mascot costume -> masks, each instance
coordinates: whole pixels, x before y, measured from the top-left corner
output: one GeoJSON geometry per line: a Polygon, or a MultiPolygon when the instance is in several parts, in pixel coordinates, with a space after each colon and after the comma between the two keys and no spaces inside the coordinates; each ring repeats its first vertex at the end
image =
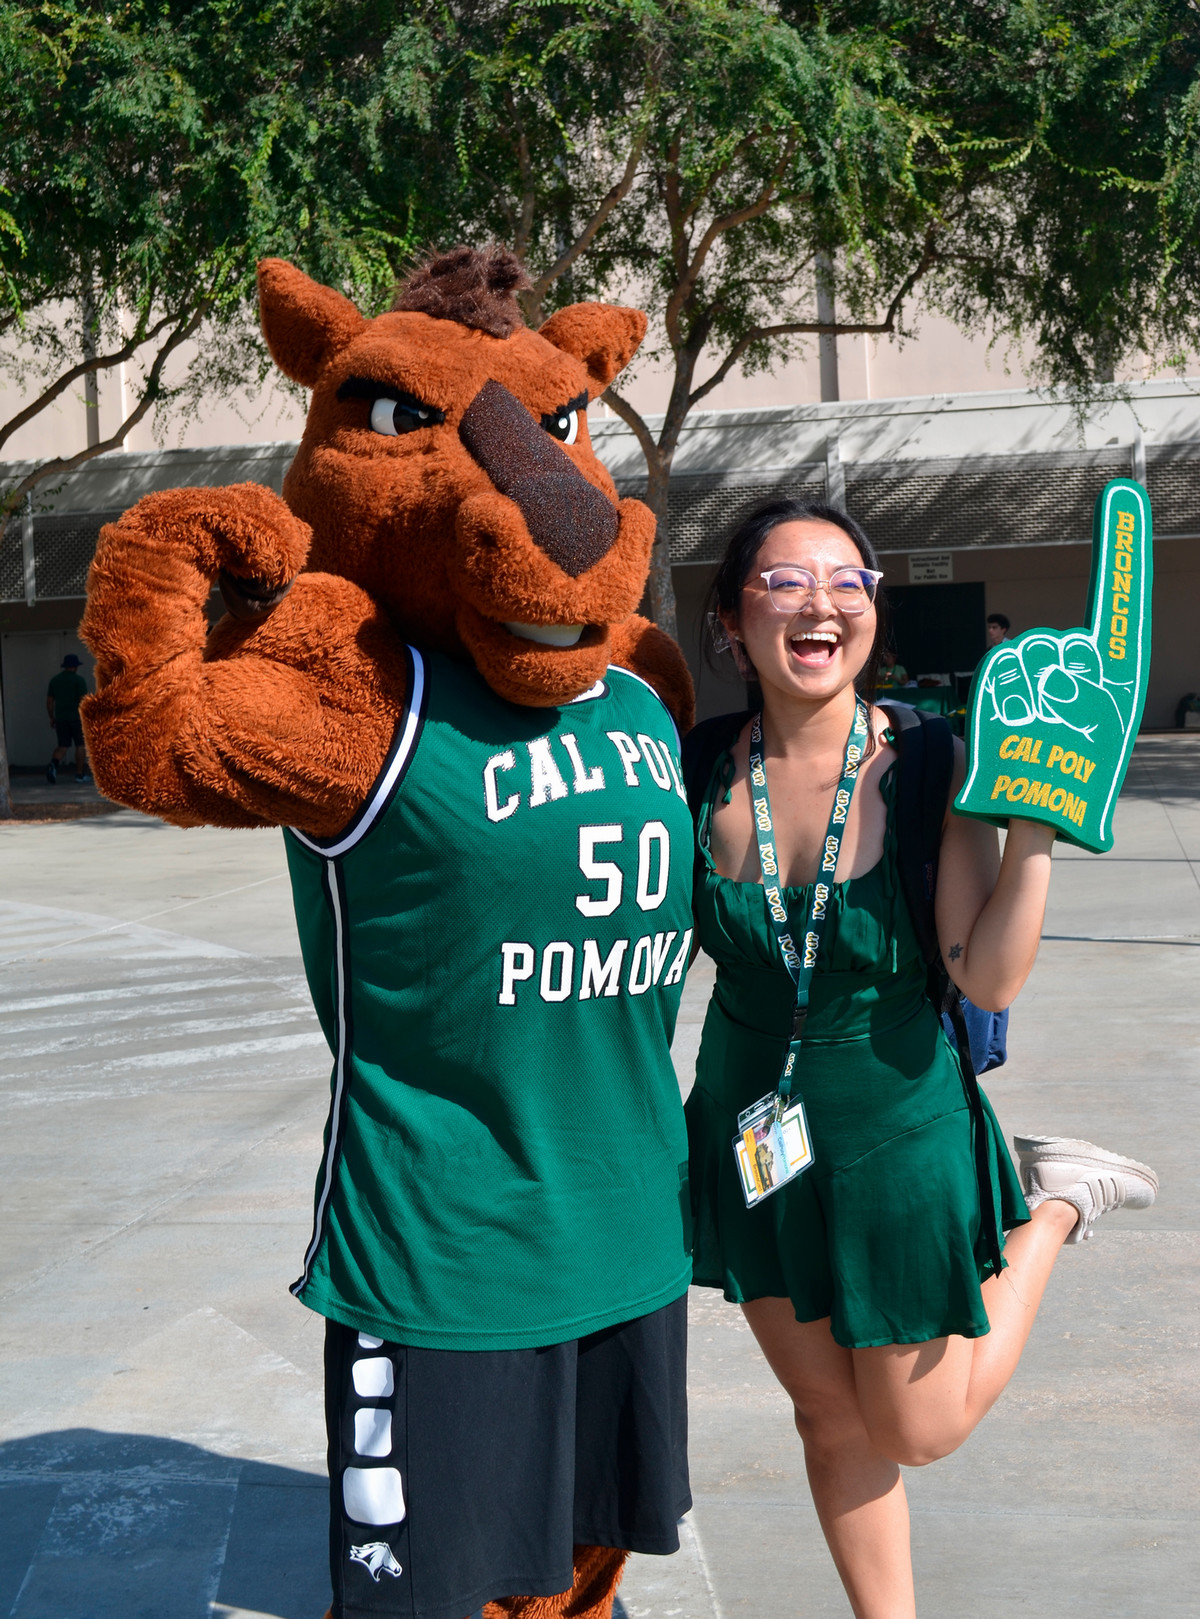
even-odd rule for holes
{"type": "Polygon", "coordinates": [[[279,368],[313,392],[304,436],[280,497],[257,485],[153,493],[100,535],[83,629],[98,675],[85,717],[96,777],[105,795],[179,825],[283,826],[306,974],[335,1062],[312,1234],[293,1293],[325,1318],[334,1619],[464,1619],[486,1604],[489,1619],[607,1619],[627,1551],[671,1553],[689,1499],[685,1455],[686,1138],[669,1046],[690,947],[691,822],[679,776],[677,728],[691,724],[691,683],[677,646],[637,614],[655,526],[643,504],[622,500],[590,445],[585,411],[634,354],[646,324],[640,312],[596,303],[563,308],[535,333],[521,321],[519,262],[496,248],[454,250],[423,265],[375,320],[281,260],[260,266],[262,330],[279,368]],[[215,585],[229,611],[210,631],[206,610],[215,585]]]}

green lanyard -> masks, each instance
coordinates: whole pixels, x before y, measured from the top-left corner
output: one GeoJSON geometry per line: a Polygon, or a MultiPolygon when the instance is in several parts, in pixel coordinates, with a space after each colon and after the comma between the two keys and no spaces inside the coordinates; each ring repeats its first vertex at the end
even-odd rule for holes
{"type": "Polygon", "coordinates": [[[852,795],[869,730],[867,705],[859,698],[845,751],[842,775],[836,792],[808,914],[802,951],[798,951],[788,928],[788,914],[780,883],[763,748],[761,711],[753,718],[750,735],[749,772],[757,841],[764,891],[782,958],[795,985],[796,997],[789,1049],[777,1087],[777,1116],[781,1116],[789,1098],[808,1011],[811,982],[822,942],[833,880],[852,795]]]}

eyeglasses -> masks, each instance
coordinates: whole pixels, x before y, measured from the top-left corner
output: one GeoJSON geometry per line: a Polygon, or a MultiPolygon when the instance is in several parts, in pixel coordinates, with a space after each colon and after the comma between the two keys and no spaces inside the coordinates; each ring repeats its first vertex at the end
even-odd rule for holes
{"type": "Polygon", "coordinates": [[[797,566],[783,565],[764,572],[759,577],[765,581],[771,605],[778,612],[791,614],[806,608],[813,599],[818,588],[824,587],[835,610],[850,616],[860,615],[874,602],[882,572],[849,566],[835,569],[828,579],[819,579],[806,569],[797,566]]]}

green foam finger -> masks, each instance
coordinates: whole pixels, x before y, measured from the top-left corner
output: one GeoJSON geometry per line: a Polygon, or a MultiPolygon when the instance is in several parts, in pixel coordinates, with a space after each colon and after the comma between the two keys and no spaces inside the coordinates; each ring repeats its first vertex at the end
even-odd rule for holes
{"type": "Polygon", "coordinates": [[[1092,565],[1088,596],[1089,635],[1096,649],[1105,684],[1125,696],[1129,713],[1140,719],[1147,683],[1149,660],[1150,595],[1152,579],[1151,516],[1147,492],[1134,480],[1115,480],[1106,486],[1097,502],[1094,516],[1092,565]]]}
{"type": "Polygon", "coordinates": [[[1096,501],[1087,626],[1064,632],[1037,628],[992,650],[978,666],[968,706],[966,778],[954,810],[1004,826],[1013,815],[1051,825],[1060,838],[1100,853],[1112,846],[1112,817],[1144,705],[1149,664],[1152,567],[1150,507],[1145,490],[1133,480],[1108,483],[1096,501]]]}

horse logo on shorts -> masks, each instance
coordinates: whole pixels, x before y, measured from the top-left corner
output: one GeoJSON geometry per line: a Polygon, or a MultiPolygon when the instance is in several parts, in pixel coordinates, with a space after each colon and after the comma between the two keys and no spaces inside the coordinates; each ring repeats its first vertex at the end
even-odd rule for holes
{"type": "Polygon", "coordinates": [[[380,1574],[385,1573],[393,1577],[400,1577],[403,1568],[396,1559],[387,1543],[381,1541],[351,1546],[349,1554],[350,1561],[362,1564],[370,1575],[374,1583],[379,1583],[380,1574]]]}

